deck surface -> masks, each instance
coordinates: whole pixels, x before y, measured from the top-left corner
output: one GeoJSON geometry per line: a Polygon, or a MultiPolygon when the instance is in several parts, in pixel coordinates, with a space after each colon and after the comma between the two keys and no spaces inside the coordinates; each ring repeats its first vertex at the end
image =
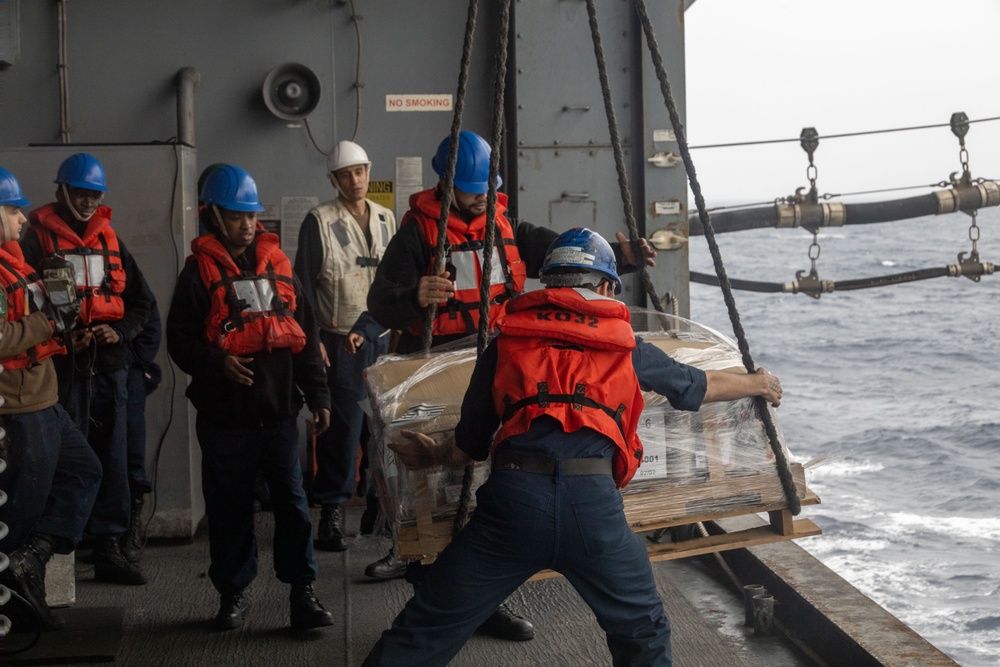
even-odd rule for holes
{"type": "MultiPolygon", "coordinates": [[[[81,619],[116,618],[112,608],[120,608],[123,620],[119,642],[110,628],[105,639],[91,628],[96,645],[103,639],[112,647],[114,664],[141,667],[227,665],[301,666],[305,665],[358,666],[412,592],[402,579],[379,583],[363,576],[364,566],[385,554],[390,543],[384,538],[354,538],[351,549],[342,553],[316,552],[321,574],[316,586],[318,597],[337,619],[334,626],[320,630],[294,631],[288,627],[287,587],[273,577],[270,552],[272,517],[267,513],[257,514],[262,572],[249,590],[253,600],[243,629],[217,633],[210,628],[219,600],[207,577],[208,540],[201,531],[192,543],[150,543],[142,564],[150,583],[137,588],[93,582],[92,565],[76,562],[77,604],[67,613],[70,629],[48,634],[37,648],[21,656],[22,661],[0,659],[0,665],[25,663],[55,645],[64,653],[89,650],[72,631],[81,619]]],[[[657,583],[671,622],[675,665],[686,667],[740,667],[751,664],[779,666],[805,664],[773,637],[758,638],[742,626],[742,606],[734,594],[712,584],[704,566],[694,560],[653,564],[657,583]]],[[[508,642],[474,635],[451,664],[457,667],[492,665],[580,667],[611,664],[603,636],[590,611],[563,577],[526,583],[510,600],[512,607],[536,624],[536,639],[528,642],[508,642]]],[[[61,658],[32,664],[106,664],[111,655],[101,659],[61,658]]],[[[348,529],[356,528],[361,508],[348,509],[348,529]]],[[[26,637],[21,633],[7,638],[5,649],[13,648],[26,637]]]]}

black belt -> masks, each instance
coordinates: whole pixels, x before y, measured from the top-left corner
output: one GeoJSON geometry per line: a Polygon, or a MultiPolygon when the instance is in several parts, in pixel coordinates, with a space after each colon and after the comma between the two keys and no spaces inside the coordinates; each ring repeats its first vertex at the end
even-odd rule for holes
{"type": "Polygon", "coordinates": [[[610,459],[593,457],[557,460],[540,454],[529,452],[522,452],[504,448],[496,451],[492,467],[493,470],[514,470],[542,474],[554,474],[558,466],[561,475],[566,476],[595,475],[612,475],[612,463],[610,459]]]}

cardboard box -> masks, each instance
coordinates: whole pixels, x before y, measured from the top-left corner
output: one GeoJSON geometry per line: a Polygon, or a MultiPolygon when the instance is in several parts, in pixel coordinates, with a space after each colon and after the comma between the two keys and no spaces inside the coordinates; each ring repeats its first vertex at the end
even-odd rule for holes
{"type": "MultiPolygon", "coordinates": [[[[779,509],[786,504],[770,446],[751,399],[705,405],[696,413],[673,410],[664,398],[647,392],[639,432],[644,445],[644,461],[633,481],[623,491],[627,518],[638,531],[712,518],[779,509]]],[[[403,558],[432,558],[449,542],[462,488],[463,471],[449,470],[410,471],[398,465],[387,443],[401,439],[400,429],[420,431],[443,443],[453,441],[462,402],[476,358],[475,349],[402,357],[384,357],[365,372],[371,407],[372,438],[369,445],[375,483],[403,558]]],[[[668,332],[644,333],[639,335],[680,361],[702,368],[744,373],[738,352],[729,340],[687,321],[673,318],[687,327],[676,326],[668,332]]],[[[474,465],[468,510],[474,509],[476,488],[488,477],[489,465],[485,462],[474,465]]],[[[805,495],[804,473],[796,463],[791,467],[801,498],[805,495]]]]}

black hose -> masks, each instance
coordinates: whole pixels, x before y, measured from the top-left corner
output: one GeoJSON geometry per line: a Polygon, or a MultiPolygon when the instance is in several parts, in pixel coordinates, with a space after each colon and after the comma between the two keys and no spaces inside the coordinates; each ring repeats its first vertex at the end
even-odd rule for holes
{"type": "Polygon", "coordinates": [[[835,282],[835,291],[845,291],[886,286],[941,277],[946,277],[950,275],[948,267],[918,270],[882,276],[835,282]]]}
{"type": "MultiPolygon", "coordinates": [[[[744,280],[729,278],[730,285],[735,289],[747,291],[770,293],[779,293],[783,291],[783,285],[780,283],[774,283],[744,280]]],[[[690,281],[701,284],[716,286],[721,285],[716,275],[694,272],[690,272],[690,281]]]]}
{"type": "MultiPolygon", "coordinates": [[[[851,204],[844,204],[845,214],[844,225],[888,222],[939,214],[939,205],[937,196],[932,193],[926,195],[889,201],[851,204]]],[[[779,219],[777,206],[766,206],[751,208],[717,212],[712,215],[712,222],[716,233],[722,233],[764,228],[774,228],[778,226],[779,219]]],[[[699,217],[693,214],[689,219],[689,232],[691,236],[705,234],[699,217]]]]}

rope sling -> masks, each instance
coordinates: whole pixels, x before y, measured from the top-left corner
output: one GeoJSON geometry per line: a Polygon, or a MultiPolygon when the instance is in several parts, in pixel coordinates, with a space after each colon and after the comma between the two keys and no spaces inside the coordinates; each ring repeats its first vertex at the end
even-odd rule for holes
{"type": "MultiPolygon", "coordinates": [[[[745,368],[748,373],[753,373],[755,368],[730,285],[715,237],[715,231],[708,213],[687,142],[683,124],[679,116],[653,28],[648,16],[644,0],[633,0],[645,36],[655,71],[675,135],[711,254],[725,302],[745,368]]],[[[787,458],[783,451],[765,398],[758,396],[754,400],[757,415],[763,424],[775,459],[775,464],[789,510],[794,516],[800,513],[801,507],[787,458]]]]}
{"type": "MultiPolygon", "coordinates": [[[[744,366],[748,373],[753,373],[755,367],[704,200],[655,35],[643,0],[634,0],[660,87],[676,138],[712,257],[744,366]]],[[[496,228],[496,186],[499,163],[499,151],[503,130],[503,108],[506,71],[510,0],[501,0],[496,54],[495,87],[486,222],[480,289],[480,316],[477,340],[477,358],[485,351],[489,319],[489,293],[496,228]]],[[[643,261],[620,135],[614,109],[596,14],[595,0],[586,0],[588,14],[623,206],[631,244],[647,297],[658,313],[664,311],[643,261]]],[[[444,181],[441,213],[438,224],[438,243],[434,273],[440,274],[443,269],[447,247],[447,223],[457,157],[457,149],[478,7],[477,0],[470,0],[451,138],[449,158],[444,181]]],[[[775,458],[775,465],[788,507],[793,515],[800,514],[801,506],[787,459],[782,448],[765,397],[755,397],[754,404],[757,415],[763,425],[775,458]]],[[[473,474],[473,465],[464,468],[462,488],[453,528],[453,536],[459,532],[467,520],[473,474]]],[[[425,352],[431,345],[436,308],[432,305],[428,310],[423,340],[425,352]]]]}

